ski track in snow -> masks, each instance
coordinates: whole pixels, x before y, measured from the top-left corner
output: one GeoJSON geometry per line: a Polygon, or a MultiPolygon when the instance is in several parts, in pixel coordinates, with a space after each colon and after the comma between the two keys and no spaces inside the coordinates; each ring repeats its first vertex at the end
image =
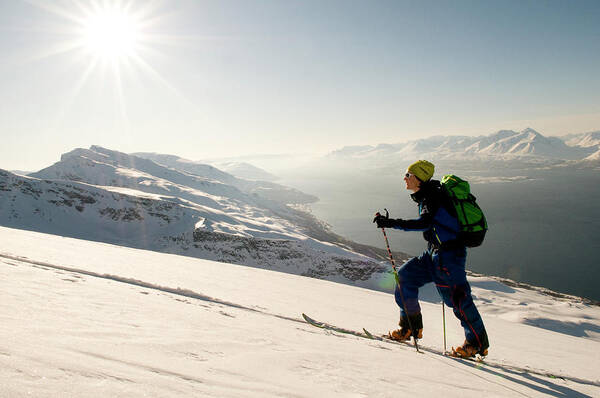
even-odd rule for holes
{"type": "Polygon", "coordinates": [[[0,257],[12,260],[28,263],[34,265],[75,273],[128,284],[164,292],[208,302],[259,313],[291,321],[305,323],[301,319],[288,317],[281,315],[270,313],[260,310],[242,305],[225,301],[186,289],[167,287],[145,282],[140,280],[122,277],[117,275],[101,274],[81,269],[56,265],[45,262],[31,260],[27,258],[0,253],[0,257]]]}

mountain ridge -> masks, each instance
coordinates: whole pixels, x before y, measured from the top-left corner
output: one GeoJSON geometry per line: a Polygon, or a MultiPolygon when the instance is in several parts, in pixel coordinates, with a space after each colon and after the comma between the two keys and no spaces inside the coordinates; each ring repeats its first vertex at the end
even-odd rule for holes
{"type": "Polygon", "coordinates": [[[343,147],[329,153],[326,157],[330,159],[368,159],[383,156],[389,156],[397,158],[412,158],[427,157],[448,160],[460,160],[489,158],[494,159],[540,159],[581,160],[590,155],[593,151],[588,147],[573,145],[568,145],[561,139],[557,137],[547,137],[531,128],[527,128],[519,132],[511,130],[501,130],[491,134],[473,137],[469,136],[435,136],[393,144],[385,144],[343,147]]]}
{"type": "MultiPolygon", "coordinates": [[[[218,180],[232,185],[251,194],[256,194],[285,204],[289,203],[304,204],[315,202],[319,199],[314,196],[306,194],[295,189],[283,186],[272,181],[277,178],[269,173],[252,165],[245,163],[252,167],[260,172],[253,170],[248,173],[254,175],[258,174],[270,178],[269,181],[241,178],[223,171],[212,165],[186,159],[174,155],[155,153],[139,152],[132,155],[156,162],[170,168],[183,171],[191,174],[218,179],[218,180]]],[[[219,162],[232,165],[235,169],[245,162],[219,162]]]]}

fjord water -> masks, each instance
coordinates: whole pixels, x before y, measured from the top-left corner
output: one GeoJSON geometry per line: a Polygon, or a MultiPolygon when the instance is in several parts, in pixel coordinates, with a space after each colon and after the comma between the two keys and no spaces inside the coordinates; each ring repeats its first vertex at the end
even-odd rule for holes
{"type": "MultiPolygon", "coordinates": [[[[474,272],[498,276],[600,301],[600,263],[598,259],[600,232],[600,177],[599,171],[562,168],[542,170],[462,171],[455,173],[473,178],[472,191],[485,212],[490,228],[483,246],[469,250],[467,268],[474,272]]],[[[355,241],[384,248],[381,232],[371,223],[375,211],[387,208],[393,218],[416,218],[417,207],[403,186],[402,173],[389,170],[362,171],[349,169],[328,173],[320,169],[319,173],[304,170],[286,174],[284,183],[320,197],[319,201],[311,206],[314,215],[330,224],[334,231],[355,241]]],[[[415,255],[423,251],[426,245],[419,232],[391,231],[388,235],[393,249],[415,255]]],[[[445,171],[440,171],[434,178],[439,178],[445,171]]]]}

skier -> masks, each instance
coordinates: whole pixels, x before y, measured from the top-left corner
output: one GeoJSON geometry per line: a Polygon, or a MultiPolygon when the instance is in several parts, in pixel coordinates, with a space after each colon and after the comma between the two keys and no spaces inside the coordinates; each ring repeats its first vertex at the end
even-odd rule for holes
{"type": "Polygon", "coordinates": [[[464,330],[466,339],[463,345],[453,350],[453,355],[461,357],[473,357],[477,354],[487,356],[489,344],[487,334],[481,317],[473,301],[465,270],[466,256],[466,246],[458,240],[459,227],[455,210],[443,191],[439,181],[431,179],[434,173],[434,165],[426,160],[419,160],[409,166],[404,177],[407,190],[412,191],[411,197],[418,205],[420,218],[407,220],[390,218],[378,214],[374,220],[378,228],[392,228],[408,231],[423,231],[423,235],[428,244],[427,249],[422,254],[407,261],[397,270],[398,282],[395,291],[395,299],[400,308],[400,328],[390,333],[391,338],[400,341],[407,341],[414,335],[418,339],[422,338],[423,326],[421,310],[418,300],[418,289],[427,283],[434,282],[439,293],[446,304],[453,309],[455,316],[459,319],[464,330]]]}

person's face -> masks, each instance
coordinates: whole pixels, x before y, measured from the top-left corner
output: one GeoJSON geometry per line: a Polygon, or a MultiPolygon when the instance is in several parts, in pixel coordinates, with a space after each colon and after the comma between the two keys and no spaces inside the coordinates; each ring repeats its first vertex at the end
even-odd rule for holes
{"type": "Polygon", "coordinates": [[[406,184],[406,189],[412,191],[413,193],[418,191],[420,188],[420,180],[418,180],[416,176],[407,171],[404,177],[404,180],[406,184]]]}

